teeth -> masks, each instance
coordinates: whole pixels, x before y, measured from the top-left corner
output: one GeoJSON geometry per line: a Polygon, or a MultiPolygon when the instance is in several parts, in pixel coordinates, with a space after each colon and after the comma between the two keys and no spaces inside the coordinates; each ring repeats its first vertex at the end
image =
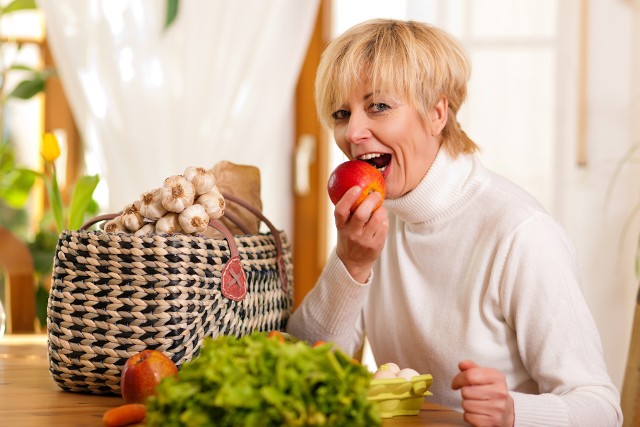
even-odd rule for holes
{"type": "Polygon", "coordinates": [[[365,154],[359,157],[360,160],[368,160],[382,156],[382,154],[376,153],[368,153],[370,154],[365,154]]]}
{"type": "MultiPolygon", "coordinates": [[[[384,154],[376,153],[369,153],[358,157],[358,160],[362,160],[365,161],[380,157],[384,154]]],[[[383,173],[386,169],[388,165],[383,167],[378,167],[373,163],[369,163],[371,164],[381,173],[383,173]]]]}

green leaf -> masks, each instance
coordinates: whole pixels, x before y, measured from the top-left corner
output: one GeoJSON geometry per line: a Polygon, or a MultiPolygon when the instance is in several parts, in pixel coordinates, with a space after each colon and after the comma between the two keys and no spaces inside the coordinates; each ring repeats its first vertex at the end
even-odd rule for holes
{"type": "Polygon", "coordinates": [[[12,12],[24,10],[30,10],[37,9],[37,4],[36,6],[35,0],[14,0],[5,7],[1,12],[4,15],[12,12]]]}
{"type": "Polygon", "coordinates": [[[40,229],[36,234],[32,241],[27,244],[33,260],[35,272],[41,277],[51,274],[56,249],[59,235],[45,227],[43,222],[40,229]]]}
{"type": "Polygon", "coordinates": [[[15,209],[7,205],[4,201],[0,199],[0,225],[12,231],[17,236],[26,241],[28,240],[29,232],[29,219],[25,209],[15,209]]]}
{"type": "Polygon", "coordinates": [[[49,199],[49,200],[54,217],[58,233],[61,233],[64,229],[63,207],[62,203],[61,194],[58,186],[56,174],[55,169],[50,179],[46,179],[45,182],[49,199]]]}
{"type": "Polygon", "coordinates": [[[303,342],[290,343],[268,338],[265,333],[257,332],[243,337],[220,336],[214,340],[210,337],[205,339],[198,355],[181,366],[177,377],[162,380],[156,389],[156,394],[147,401],[146,426],[151,427],[157,426],[208,425],[258,427],[277,426],[379,426],[381,419],[373,403],[366,398],[372,374],[363,366],[352,361],[351,357],[342,354],[332,345],[312,347],[303,342]]]}
{"type": "Polygon", "coordinates": [[[84,176],[77,181],[71,200],[69,210],[68,225],[68,229],[73,230],[79,229],[82,225],[85,214],[90,206],[95,188],[96,188],[99,182],[99,175],[94,175],[92,176],[84,176]]]}
{"type": "Polygon", "coordinates": [[[15,64],[8,68],[11,70],[18,71],[26,71],[35,74],[39,71],[34,68],[23,64],[15,64]]]}
{"type": "Polygon", "coordinates": [[[89,204],[86,211],[86,215],[90,217],[98,215],[100,211],[100,207],[96,200],[92,199],[89,204]]]}
{"type": "Polygon", "coordinates": [[[27,65],[21,64],[14,64],[8,69],[15,71],[22,71],[30,73],[34,78],[41,78],[43,81],[50,77],[57,75],[57,70],[51,67],[47,67],[43,69],[35,68],[27,65]]]}
{"type": "Polygon", "coordinates": [[[179,0],[167,0],[166,18],[164,28],[164,30],[168,29],[175,20],[177,16],[179,8],[179,0]]]}
{"type": "Polygon", "coordinates": [[[9,98],[17,98],[25,100],[30,98],[45,90],[45,81],[41,77],[36,75],[33,79],[29,79],[21,81],[8,95],[9,98]]]}
{"type": "Polygon", "coordinates": [[[5,174],[12,170],[16,167],[15,151],[10,141],[7,138],[0,140],[0,173],[5,174]]]}
{"type": "Polygon", "coordinates": [[[47,322],[47,309],[49,294],[42,284],[39,285],[36,290],[36,315],[38,319],[40,325],[44,328],[46,328],[47,322]]]}
{"type": "Polygon", "coordinates": [[[33,185],[38,174],[34,171],[27,169],[14,169],[2,177],[0,183],[0,198],[2,199],[10,206],[17,209],[23,208],[28,200],[33,185]]]}

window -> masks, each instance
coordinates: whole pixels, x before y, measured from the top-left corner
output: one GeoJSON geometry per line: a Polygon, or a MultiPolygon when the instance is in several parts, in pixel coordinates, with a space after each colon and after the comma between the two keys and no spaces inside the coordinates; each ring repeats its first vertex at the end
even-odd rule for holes
{"type": "MultiPolygon", "coordinates": [[[[41,49],[44,37],[44,31],[39,11],[27,10],[29,11],[16,11],[2,17],[0,24],[1,50],[1,61],[0,70],[7,79],[3,88],[3,97],[7,94],[28,74],[24,71],[10,69],[17,64],[35,68],[41,68],[44,61],[41,49]]],[[[19,160],[24,164],[37,169],[39,163],[39,145],[32,142],[39,141],[42,130],[42,97],[35,97],[28,100],[14,99],[9,99],[1,112],[4,118],[4,133],[11,138],[16,149],[19,160]]]]}

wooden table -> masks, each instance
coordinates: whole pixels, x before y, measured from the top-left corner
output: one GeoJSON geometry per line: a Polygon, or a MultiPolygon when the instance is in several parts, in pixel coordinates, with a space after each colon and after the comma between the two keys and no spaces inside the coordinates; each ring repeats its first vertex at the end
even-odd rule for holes
{"type": "MultiPolygon", "coordinates": [[[[49,372],[46,345],[46,337],[42,335],[6,335],[0,342],[0,425],[5,426],[35,427],[48,426],[102,426],[102,415],[107,409],[123,404],[122,398],[115,396],[99,396],[65,392],[54,383],[49,372]]],[[[462,414],[442,406],[429,403],[425,403],[419,415],[390,418],[383,421],[383,426],[465,426],[462,414]]]]}

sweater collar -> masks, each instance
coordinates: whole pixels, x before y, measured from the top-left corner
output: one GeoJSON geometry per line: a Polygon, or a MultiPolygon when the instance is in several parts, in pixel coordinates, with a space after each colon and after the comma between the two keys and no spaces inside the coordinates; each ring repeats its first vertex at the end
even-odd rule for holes
{"type": "Polygon", "coordinates": [[[413,190],[397,199],[387,199],[384,206],[400,219],[408,223],[418,223],[431,222],[449,214],[472,195],[478,187],[480,182],[473,172],[478,169],[479,163],[474,155],[459,154],[455,160],[445,149],[441,148],[425,176],[413,190]]]}

